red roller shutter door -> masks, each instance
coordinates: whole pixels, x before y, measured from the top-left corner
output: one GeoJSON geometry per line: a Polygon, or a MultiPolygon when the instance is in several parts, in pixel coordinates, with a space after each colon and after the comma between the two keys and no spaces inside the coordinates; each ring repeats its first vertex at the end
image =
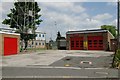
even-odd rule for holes
{"type": "Polygon", "coordinates": [[[17,54],[17,38],[4,37],[4,56],[9,55],[17,54]]]}
{"type": "Polygon", "coordinates": [[[101,36],[89,36],[88,39],[88,50],[103,50],[103,37],[101,36]]]}
{"type": "Polygon", "coordinates": [[[83,37],[71,37],[70,40],[70,44],[71,50],[83,50],[83,37]]]}

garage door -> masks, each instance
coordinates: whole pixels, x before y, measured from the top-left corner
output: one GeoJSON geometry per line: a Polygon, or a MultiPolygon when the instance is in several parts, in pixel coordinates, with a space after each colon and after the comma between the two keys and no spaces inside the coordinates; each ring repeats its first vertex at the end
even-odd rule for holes
{"type": "Polygon", "coordinates": [[[4,37],[4,53],[5,57],[6,55],[10,55],[17,54],[17,38],[4,37]]]}
{"type": "Polygon", "coordinates": [[[103,37],[101,36],[89,36],[88,39],[88,50],[103,50],[103,37]]]}
{"type": "Polygon", "coordinates": [[[83,50],[83,37],[71,37],[70,40],[70,44],[71,42],[70,47],[71,45],[71,50],[83,50]]]}

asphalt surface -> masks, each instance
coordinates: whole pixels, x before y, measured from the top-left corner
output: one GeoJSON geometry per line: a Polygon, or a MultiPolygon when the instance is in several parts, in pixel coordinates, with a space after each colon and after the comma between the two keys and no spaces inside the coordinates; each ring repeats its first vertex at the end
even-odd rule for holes
{"type": "Polygon", "coordinates": [[[48,65],[52,64],[52,63],[57,61],[67,56],[72,56],[87,57],[94,57],[107,56],[111,56],[109,55],[113,54],[113,52],[97,51],[87,51],[83,50],[85,51],[77,50],[45,50],[41,51],[33,53],[26,54],[22,54],[7,56],[2,57],[2,59],[0,59],[0,66],[13,66],[17,67],[18,65],[18,67],[22,66],[33,65],[48,65]]]}
{"type": "Polygon", "coordinates": [[[113,69],[111,68],[112,58],[110,55],[114,53],[109,52],[97,51],[60,51],[56,50],[58,51],[45,51],[40,53],[30,54],[17,55],[13,56],[4,57],[2,63],[3,61],[2,74],[2,80],[118,80],[120,70],[119,72],[117,69],[113,69]],[[85,63],[80,63],[83,61],[85,63]],[[90,63],[90,64],[88,63],[89,61],[90,63]],[[88,62],[85,62],[86,61],[88,62]],[[109,79],[110,78],[112,79],[109,79]]]}
{"type": "Polygon", "coordinates": [[[116,69],[91,69],[87,68],[83,69],[79,68],[81,69],[69,68],[59,68],[55,67],[57,68],[48,67],[44,68],[46,67],[39,68],[41,67],[32,68],[34,67],[28,67],[30,68],[26,67],[3,67],[2,77],[5,78],[36,78],[34,77],[43,78],[118,78],[119,74],[118,76],[118,70],[116,69]]]}
{"type": "Polygon", "coordinates": [[[112,63],[112,59],[114,59],[110,56],[106,56],[96,57],[84,57],[72,56],[69,56],[65,57],[51,64],[50,66],[62,66],[60,67],[67,66],[73,67],[88,68],[110,68],[112,63]]]}

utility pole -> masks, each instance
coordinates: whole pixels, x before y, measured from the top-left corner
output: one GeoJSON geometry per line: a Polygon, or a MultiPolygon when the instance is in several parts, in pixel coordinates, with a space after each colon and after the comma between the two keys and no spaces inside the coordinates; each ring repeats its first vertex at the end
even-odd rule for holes
{"type": "Polygon", "coordinates": [[[119,15],[120,7],[120,1],[118,0],[117,5],[117,47],[115,48],[115,52],[112,63],[112,67],[115,67],[114,63],[115,65],[115,59],[117,52],[118,49],[120,49],[120,34],[119,21],[120,13],[119,15]]]}
{"type": "Polygon", "coordinates": [[[119,10],[120,12],[120,1],[118,0],[117,4],[118,6],[118,7],[117,11],[118,9],[117,14],[118,14],[117,21],[117,26],[118,38],[117,36],[118,47],[116,48],[120,49],[120,30],[119,25],[120,27],[119,21],[120,23],[119,19],[120,15],[119,10]]]}

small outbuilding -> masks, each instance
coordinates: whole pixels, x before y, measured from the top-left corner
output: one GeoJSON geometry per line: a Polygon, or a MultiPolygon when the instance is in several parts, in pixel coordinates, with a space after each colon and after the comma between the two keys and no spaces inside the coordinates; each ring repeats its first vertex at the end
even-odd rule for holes
{"type": "Polygon", "coordinates": [[[110,40],[115,38],[114,37],[108,30],[99,29],[95,29],[93,30],[89,30],[75,31],[68,31],[66,34],[67,48],[69,50],[111,50],[111,44],[110,40]]]}
{"type": "Polygon", "coordinates": [[[0,55],[7,56],[7,55],[11,55],[19,53],[19,44],[20,38],[20,34],[14,33],[4,32],[0,31],[0,55]]]}

